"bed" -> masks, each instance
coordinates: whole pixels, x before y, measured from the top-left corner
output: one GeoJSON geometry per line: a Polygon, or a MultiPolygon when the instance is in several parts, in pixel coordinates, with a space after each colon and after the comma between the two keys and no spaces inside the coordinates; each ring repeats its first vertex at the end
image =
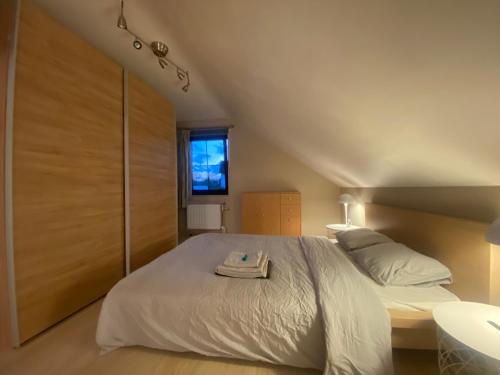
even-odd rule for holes
{"type": "Polygon", "coordinates": [[[391,346],[396,348],[435,349],[435,327],[430,310],[439,303],[459,298],[482,302],[492,302],[498,286],[498,278],[493,271],[497,265],[493,252],[482,236],[487,225],[448,217],[376,205],[366,205],[366,217],[368,226],[433,257],[450,267],[455,277],[454,283],[446,289],[440,286],[423,289],[380,287],[358,269],[342,250],[329,240],[312,237],[287,237],[208,234],[194,237],[119,282],[105,298],[98,325],[97,342],[105,352],[123,346],[139,345],[174,351],[191,351],[210,356],[229,357],[309,368],[324,369],[326,374],[388,374],[392,373],[391,346]],[[212,271],[230,251],[240,249],[245,248],[266,249],[274,263],[270,280],[238,280],[215,276],[212,271]]]}
{"type": "Polygon", "coordinates": [[[327,374],[392,374],[390,318],[379,299],[345,254],[327,239],[311,237],[293,237],[204,234],[192,238],[119,282],[110,292],[104,301],[98,324],[97,341],[102,350],[112,350],[119,347],[137,345],[173,351],[191,351],[210,356],[229,357],[309,368],[324,369],[327,374]],[[266,249],[273,263],[270,279],[258,280],[233,279],[214,275],[213,271],[230,251],[244,248],[266,249]]]}

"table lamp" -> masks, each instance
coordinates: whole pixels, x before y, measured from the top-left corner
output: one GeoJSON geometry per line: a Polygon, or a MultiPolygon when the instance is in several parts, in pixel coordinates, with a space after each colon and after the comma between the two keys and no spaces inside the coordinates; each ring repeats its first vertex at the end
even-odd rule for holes
{"type": "Polygon", "coordinates": [[[351,223],[349,212],[349,205],[354,203],[355,201],[352,195],[348,194],[341,194],[339,198],[339,203],[344,205],[345,217],[345,223],[348,227],[351,223]]]}

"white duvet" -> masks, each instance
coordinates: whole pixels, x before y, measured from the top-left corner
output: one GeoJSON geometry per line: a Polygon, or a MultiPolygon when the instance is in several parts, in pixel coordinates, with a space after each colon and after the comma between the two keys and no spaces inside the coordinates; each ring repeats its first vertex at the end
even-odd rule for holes
{"type": "Polygon", "coordinates": [[[134,345],[177,351],[191,351],[210,356],[239,358],[302,367],[325,369],[325,374],[392,374],[390,323],[387,313],[376,295],[345,255],[328,240],[311,237],[288,237],[206,234],[194,237],[123,279],[109,292],[103,304],[97,330],[97,343],[105,350],[134,345]],[[228,278],[214,275],[213,270],[232,251],[245,251],[265,250],[272,262],[270,278],[253,280],[228,278]]]}

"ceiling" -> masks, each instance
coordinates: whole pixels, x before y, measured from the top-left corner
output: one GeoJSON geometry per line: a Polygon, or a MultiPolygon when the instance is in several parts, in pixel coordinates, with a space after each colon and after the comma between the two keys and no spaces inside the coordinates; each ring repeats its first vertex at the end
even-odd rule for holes
{"type": "Polygon", "coordinates": [[[248,127],[312,168],[341,186],[500,186],[500,0],[227,0],[125,0],[125,14],[129,26],[147,40],[161,39],[169,45],[171,58],[190,71],[192,82],[190,93],[184,94],[173,74],[165,74],[147,50],[133,51],[130,36],[115,26],[119,10],[119,0],[39,0],[51,13],[109,55],[153,84],[176,104],[178,119],[183,121],[228,118],[238,126],[248,127]]]}

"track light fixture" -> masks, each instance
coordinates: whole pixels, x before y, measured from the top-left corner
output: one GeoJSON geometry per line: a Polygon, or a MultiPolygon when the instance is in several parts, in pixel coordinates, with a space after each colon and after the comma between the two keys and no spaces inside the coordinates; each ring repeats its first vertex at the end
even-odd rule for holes
{"type": "Polygon", "coordinates": [[[136,50],[140,50],[144,44],[148,46],[153,53],[158,58],[158,62],[161,68],[164,69],[171,67],[175,69],[179,80],[185,83],[182,88],[183,92],[188,92],[190,85],[189,71],[183,69],[167,57],[169,50],[168,46],[164,43],[160,41],[154,41],[150,43],[146,43],[136,34],[129,29],[124,14],[124,1],[120,0],[120,13],[117,22],[117,27],[128,32],[128,33],[134,37],[133,46],[136,50]]]}

